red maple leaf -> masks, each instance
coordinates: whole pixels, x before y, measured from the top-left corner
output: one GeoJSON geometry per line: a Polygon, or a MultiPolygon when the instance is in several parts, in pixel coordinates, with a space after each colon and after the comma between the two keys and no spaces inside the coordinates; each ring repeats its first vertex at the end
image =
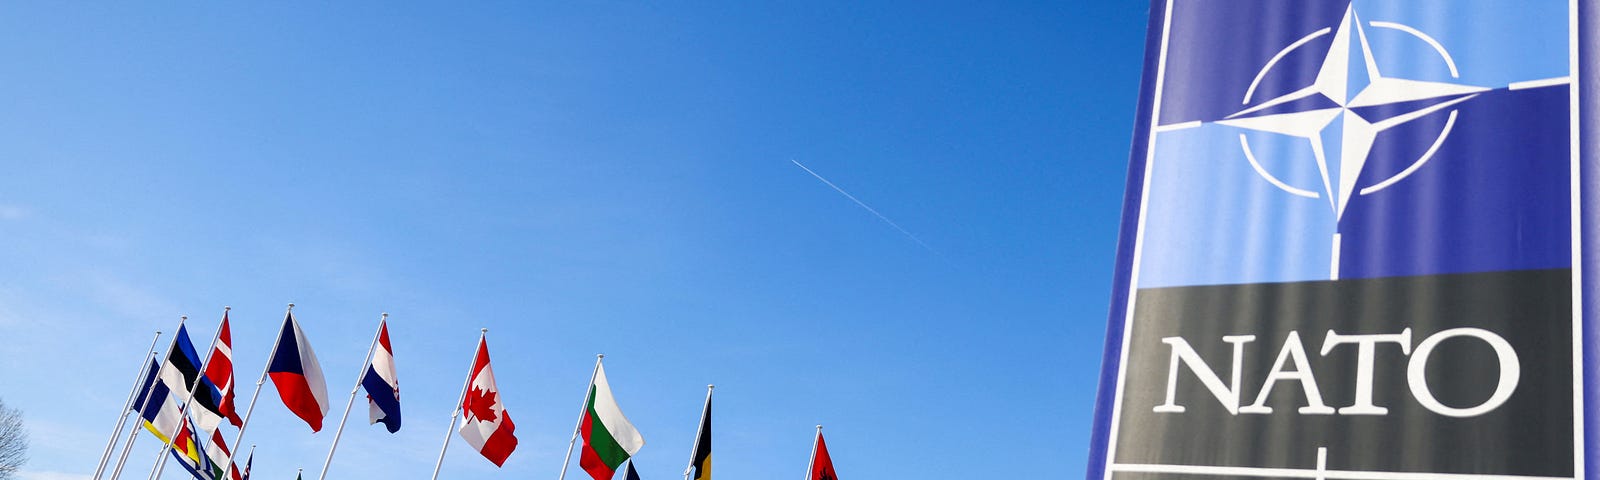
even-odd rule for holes
{"type": "Polygon", "coordinates": [[[469,391],[464,408],[470,416],[474,417],[486,422],[495,422],[497,415],[493,407],[498,403],[497,392],[474,388],[469,391]]]}

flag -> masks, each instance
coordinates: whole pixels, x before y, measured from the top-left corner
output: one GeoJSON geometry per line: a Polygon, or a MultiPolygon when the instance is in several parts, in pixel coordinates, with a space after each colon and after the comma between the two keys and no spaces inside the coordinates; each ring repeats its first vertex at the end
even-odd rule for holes
{"type": "Polygon", "coordinates": [[[480,338],[470,376],[470,385],[462,404],[463,420],[459,433],[466,441],[497,466],[501,466],[519,443],[514,435],[514,425],[499,395],[485,339],[480,338]]]}
{"type": "Polygon", "coordinates": [[[361,382],[368,394],[370,424],[382,422],[390,433],[396,433],[401,427],[401,414],[399,402],[399,388],[392,350],[387,330],[386,321],[381,321],[378,336],[378,347],[374,351],[370,362],[361,382]]]}
{"type": "MultiPolygon", "coordinates": [[[[222,478],[224,467],[231,460],[232,455],[223,438],[220,431],[213,431],[209,443],[205,444],[204,451],[208,460],[207,465],[210,479],[222,478]]],[[[230,476],[232,480],[243,480],[241,473],[237,468],[230,468],[230,476]]]]}
{"type": "Polygon", "coordinates": [[[242,472],[242,476],[241,480],[250,480],[251,469],[253,464],[253,452],[254,448],[252,446],[252,451],[247,459],[247,463],[244,467],[242,472]]]}
{"type": "Polygon", "coordinates": [[[182,422],[181,428],[173,438],[171,452],[174,457],[179,460],[179,464],[195,478],[201,480],[212,480],[221,473],[211,473],[211,459],[202,453],[204,447],[195,433],[192,422],[185,418],[182,422]]]}
{"type": "Polygon", "coordinates": [[[227,311],[226,310],[219,329],[218,339],[210,354],[206,366],[205,375],[217,388],[219,393],[218,402],[218,412],[236,427],[242,426],[242,421],[236,411],[234,403],[234,372],[231,348],[231,333],[227,311]]]}
{"type": "Polygon", "coordinates": [[[809,480],[837,480],[833,465],[824,440],[819,428],[816,439],[815,450],[815,454],[811,468],[809,480]]]}
{"type": "Polygon", "coordinates": [[[138,409],[143,426],[165,444],[169,438],[179,426],[179,422],[182,416],[170,390],[166,384],[153,374],[159,368],[152,359],[152,374],[147,377],[138,395],[141,399],[141,405],[138,409]]]}
{"type": "Polygon", "coordinates": [[[189,408],[200,426],[207,431],[213,431],[221,422],[223,417],[220,411],[220,401],[221,395],[215,384],[208,378],[201,374],[201,365],[200,358],[186,330],[186,326],[180,324],[173,345],[160,369],[159,377],[180,402],[189,402],[189,391],[194,390],[193,405],[198,408],[189,408]]]}
{"type": "Polygon", "coordinates": [[[630,461],[626,469],[624,476],[624,480],[640,480],[640,478],[636,471],[634,466],[634,462],[630,461]]]}
{"type": "Polygon", "coordinates": [[[610,480],[615,474],[617,468],[639,450],[644,444],[644,439],[622,413],[613,396],[602,365],[597,364],[595,378],[589,393],[589,401],[580,424],[581,433],[585,443],[580,459],[580,466],[596,480],[610,480]]]}
{"type": "Polygon", "coordinates": [[[319,431],[328,409],[327,390],[322,372],[309,342],[291,312],[287,315],[277,341],[278,345],[269,362],[268,372],[282,400],[289,409],[308,424],[314,432],[319,431]]]}
{"type": "Polygon", "coordinates": [[[688,473],[688,480],[711,480],[711,397],[708,391],[707,398],[697,439],[691,455],[691,464],[688,473]]]}

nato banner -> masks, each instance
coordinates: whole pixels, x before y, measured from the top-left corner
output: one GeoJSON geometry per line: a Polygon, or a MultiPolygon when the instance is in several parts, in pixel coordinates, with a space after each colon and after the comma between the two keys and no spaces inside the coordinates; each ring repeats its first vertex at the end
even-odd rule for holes
{"type": "Polygon", "coordinates": [[[1126,480],[1312,479],[1321,480],[1543,480],[1600,478],[1596,333],[1600,245],[1600,163],[1597,159],[1600,0],[1155,0],[1152,10],[1088,478],[1126,480]]]}

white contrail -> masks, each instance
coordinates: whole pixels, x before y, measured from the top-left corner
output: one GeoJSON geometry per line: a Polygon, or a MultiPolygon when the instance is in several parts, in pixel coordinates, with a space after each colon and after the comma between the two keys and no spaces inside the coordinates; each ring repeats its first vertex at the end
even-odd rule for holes
{"type": "Polygon", "coordinates": [[[868,211],[884,222],[929,251],[937,254],[937,251],[910,232],[903,228],[887,217],[823,177],[802,164],[796,160],[791,159],[791,162],[831,188],[844,196],[859,206],[868,211]]]}

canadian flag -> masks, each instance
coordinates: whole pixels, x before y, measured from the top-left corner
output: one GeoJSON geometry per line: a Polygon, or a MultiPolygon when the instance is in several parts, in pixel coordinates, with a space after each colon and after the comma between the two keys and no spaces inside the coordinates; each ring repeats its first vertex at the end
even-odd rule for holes
{"type": "Polygon", "coordinates": [[[486,339],[481,337],[461,407],[464,421],[458,433],[484,456],[496,465],[501,466],[517,446],[517,439],[514,435],[514,425],[500,398],[486,345],[486,339]]]}

